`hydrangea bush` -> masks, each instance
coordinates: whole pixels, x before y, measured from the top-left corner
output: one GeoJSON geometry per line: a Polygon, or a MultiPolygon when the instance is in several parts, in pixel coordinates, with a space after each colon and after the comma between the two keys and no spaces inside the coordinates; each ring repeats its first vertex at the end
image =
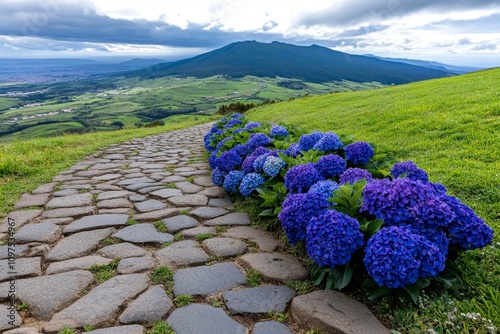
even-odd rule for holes
{"type": "Polygon", "coordinates": [[[481,248],[493,242],[493,231],[472,209],[447,193],[443,185],[430,182],[427,172],[411,161],[393,163],[392,159],[378,150],[376,145],[342,138],[333,132],[319,132],[305,133],[291,126],[250,122],[241,114],[235,114],[218,121],[204,138],[205,147],[210,153],[209,163],[213,170],[211,180],[231,194],[258,199],[263,210],[261,215],[276,216],[291,245],[304,242],[308,256],[314,261],[312,275],[317,285],[340,289],[346,287],[355,275],[357,282],[363,281],[370,298],[382,296],[382,291],[398,291],[406,294],[410,300],[416,301],[419,289],[427,287],[431,282],[453,284],[445,267],[451,252],[481,248]]]}

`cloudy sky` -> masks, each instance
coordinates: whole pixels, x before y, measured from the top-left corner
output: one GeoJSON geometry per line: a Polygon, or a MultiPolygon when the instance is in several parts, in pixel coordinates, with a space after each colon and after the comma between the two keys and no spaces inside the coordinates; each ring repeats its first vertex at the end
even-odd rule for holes
{"type": "Polygon", "coordinates": [[[0,0],[0,58],[62,57],[133,56],[180,58],[205,52],[237,41],[254,40],[265,42],[278,41],[302,45],[316,44],[349,53],[436,60],[453,64],[492,67],[500,64],[500,0],[257,0],[0,0]]]}

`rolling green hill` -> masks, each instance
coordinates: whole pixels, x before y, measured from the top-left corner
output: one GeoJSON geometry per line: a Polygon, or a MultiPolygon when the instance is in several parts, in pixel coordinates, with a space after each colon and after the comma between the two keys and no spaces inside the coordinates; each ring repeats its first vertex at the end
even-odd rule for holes
{"type": "Polygon", "coordinates": [[[259,107],[246,114],[253,121],[267,121],[297,125],[307,130],[334,131],[341,135],[353,135],[355,139],[374,143],[394,154],[400,160],[410,159],[429,172],[430,181],[443,183],[451,193],[473,208],[495,231],[495,246],[463,254],[454,262],[461,277],[457,290],[445,294],[441,291],[436,295],[427,296],[421,308],[402,306],[390,303],[377,305],[377,311],[404,333],[424,333],[429,328],[442,328],[436,333],[487,333],[487,319],[491,320],[494,326],[500,327],[500,237],[500,94],[498,90],[500,67],[451,78],[433,80],[367,91],[336,93],[314,97],[308,97],[288,102],[259,107]],[[455,316],[458,330],[444,330],[451,315],[455,316]],[[478,313],[474,321],[467,315],[478,313]]]}
{"type": "Polygon", "coordinates": [[[183,77],[192,76],[200,78],[218,75],[226,75],[232,77],[252,76],[273,78],[278,77],[293,78],[315,83],[347,80],[357,82],[378,82],[388,85],[405,83],[448,76],[452,74],[440,70],[391,61],[386,61],[372,57],[353,55],[336,51],[316,45],[305,47],[277,42],[269,43],[261,43],[254,41],[247,41],[233,43],[219,49],[191,58],[175,62],[155,65],[142,70],[128,73],[127,76],[138,76],[142,78],[151,78],[175,75],[183,77]]]}

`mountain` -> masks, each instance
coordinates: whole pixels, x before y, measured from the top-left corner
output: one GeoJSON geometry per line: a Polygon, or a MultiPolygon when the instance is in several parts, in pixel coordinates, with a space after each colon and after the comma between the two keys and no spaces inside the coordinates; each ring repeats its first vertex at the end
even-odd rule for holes
{"type": "Polygon", "coordinates": [[[190,58],[174,62],[160,64],[137,71],[130,72],[126,76],[146,78],[153,78],[174,75],[184,77],[190,76],[199,77],[207,77],[217,75],[226,75],[232,77],[242,77],[248,75],[263,77],[281,77],[298,79],[318,83],[322,82],[346,80],[358,82],[370,82],[375,81],[384,84],[399,84],[449,76],[454,74],[446,71],[379,59],[371,57],[347,54],[316,45],[305,47],[278,42],[264,43],[253,41],[245,41],[230,44],[222,48],[190,58]]]}
{"type": "Polygon", "coordinates": [[[441,71],[450,72],[457,75],[462,74],[468,73],[482,69],[481,67],[463,66],[459,66],[453,65],[432,61],[418,60],[414,59],[400,58],[395,58],[381,57],[374,55],[369,54],[365,56],[377,58],[382,60],[389,61],[404,63],[419,66],[436,69],[441,71]]]}
{"type": "Polygon", "coordinates": [[[161,63],[165,63],[165,60],[159,59],[151,59],[136,58],[116,64],[116,66],[135,67],[143,67],[155,65],[161,63]]]}

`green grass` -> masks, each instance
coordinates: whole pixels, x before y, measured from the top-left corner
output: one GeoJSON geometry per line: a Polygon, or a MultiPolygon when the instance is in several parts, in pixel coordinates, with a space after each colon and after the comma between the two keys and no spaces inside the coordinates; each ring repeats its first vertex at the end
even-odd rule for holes
{"type": "Polygon", "coordinates": [[[157,285],[162,284],[166,287],[172,284],[173,276],[174,274],[172,270],[166,267],[162,266],[161,266],[152,270],[150,274],[151,274],[151,280],[152,284],[157,285]]]}
{"type": "Polygon", "coordinates": [[[172,328],[171,324],[168,323],[164,321],[160,321],[156,323],[155,324],[151,329],[150,329],[146,331],[146,334],[175,334],[175,333],[172,328]]]}
{"type": "Polygon", "coordinates": [[[119,258],[112,260],[109,264],[105,265],[99,265],[95,264],[88,270],[93,273],[96,282],[101,283],[115,276],[117,267],[120,260],[119,258]]]}
{"type": "MultiPolygon", "coordinates": [[[[443,333],[487,333],[488,326],[500,327],[500,246],[498,235],[500,231],[500,152],[500,100],[497,86],[500,72],[498,68],[450,78],[426,81],[374,90],[331,94],[258,107],[248,113],[249,120],[293,124],[308,130],[333,131],[340,135],[353,136],[357,140],[370,142],[391,153],[401,161],[411,159],[428,172],[431,181],[443,183],[448,188],[448,193],[457,197],[476,211],[496,232],[494,246],[464,253],[454,262],[460,277],[455,289],[447,292],[437,291],[428,294],[426,301],[419,306],[403,305],[393,300],[383,300],[371,306],[379,317],[403,333],[425,333],[430,329],[443,333]]],[[[358,298],[367,303],[359,293],[358,298]]]]}
{"type": "Polygon", "coordinates": [[[91,154],[102,148],[114,143],[118,143],[131,139],[191,126],[201,123],[201,120],[167,124],[162,127],[134,129],[130,129],[108,132],[93,133],[81,135],[68,135],[50,138],[42,138],[26,140],[13,141],[9,143],[0,143],[0,218],[4,217],[11,209],[22,193],[31,191],[40,185],[48,182],[61,171],[67,169],[86,156],[91,154]]]}
{"type": "Polygon", "coordinates": [[[174,303],[176,306],[177,307],[181,307],[189,305],[194,301],[194,299],[192,295],[179,295],[174,299],[174,303]]]}
{"type": "Polygon", "coordinates": [[[209,233],[207,234],[201,234],[196,236],[195,239],[196,241],[201,242],[208,239],[216,237],[214,236],[216,235],[209,233]]]}
{"type": "Polygon", "coordinates": [[[263,277],[262,273],[254,269],[251,269],[247,271],[246,276],[246,280],[249,285],[253,287],[255,287],[260,286],[260,285],[262,281],[263,277]]]}

